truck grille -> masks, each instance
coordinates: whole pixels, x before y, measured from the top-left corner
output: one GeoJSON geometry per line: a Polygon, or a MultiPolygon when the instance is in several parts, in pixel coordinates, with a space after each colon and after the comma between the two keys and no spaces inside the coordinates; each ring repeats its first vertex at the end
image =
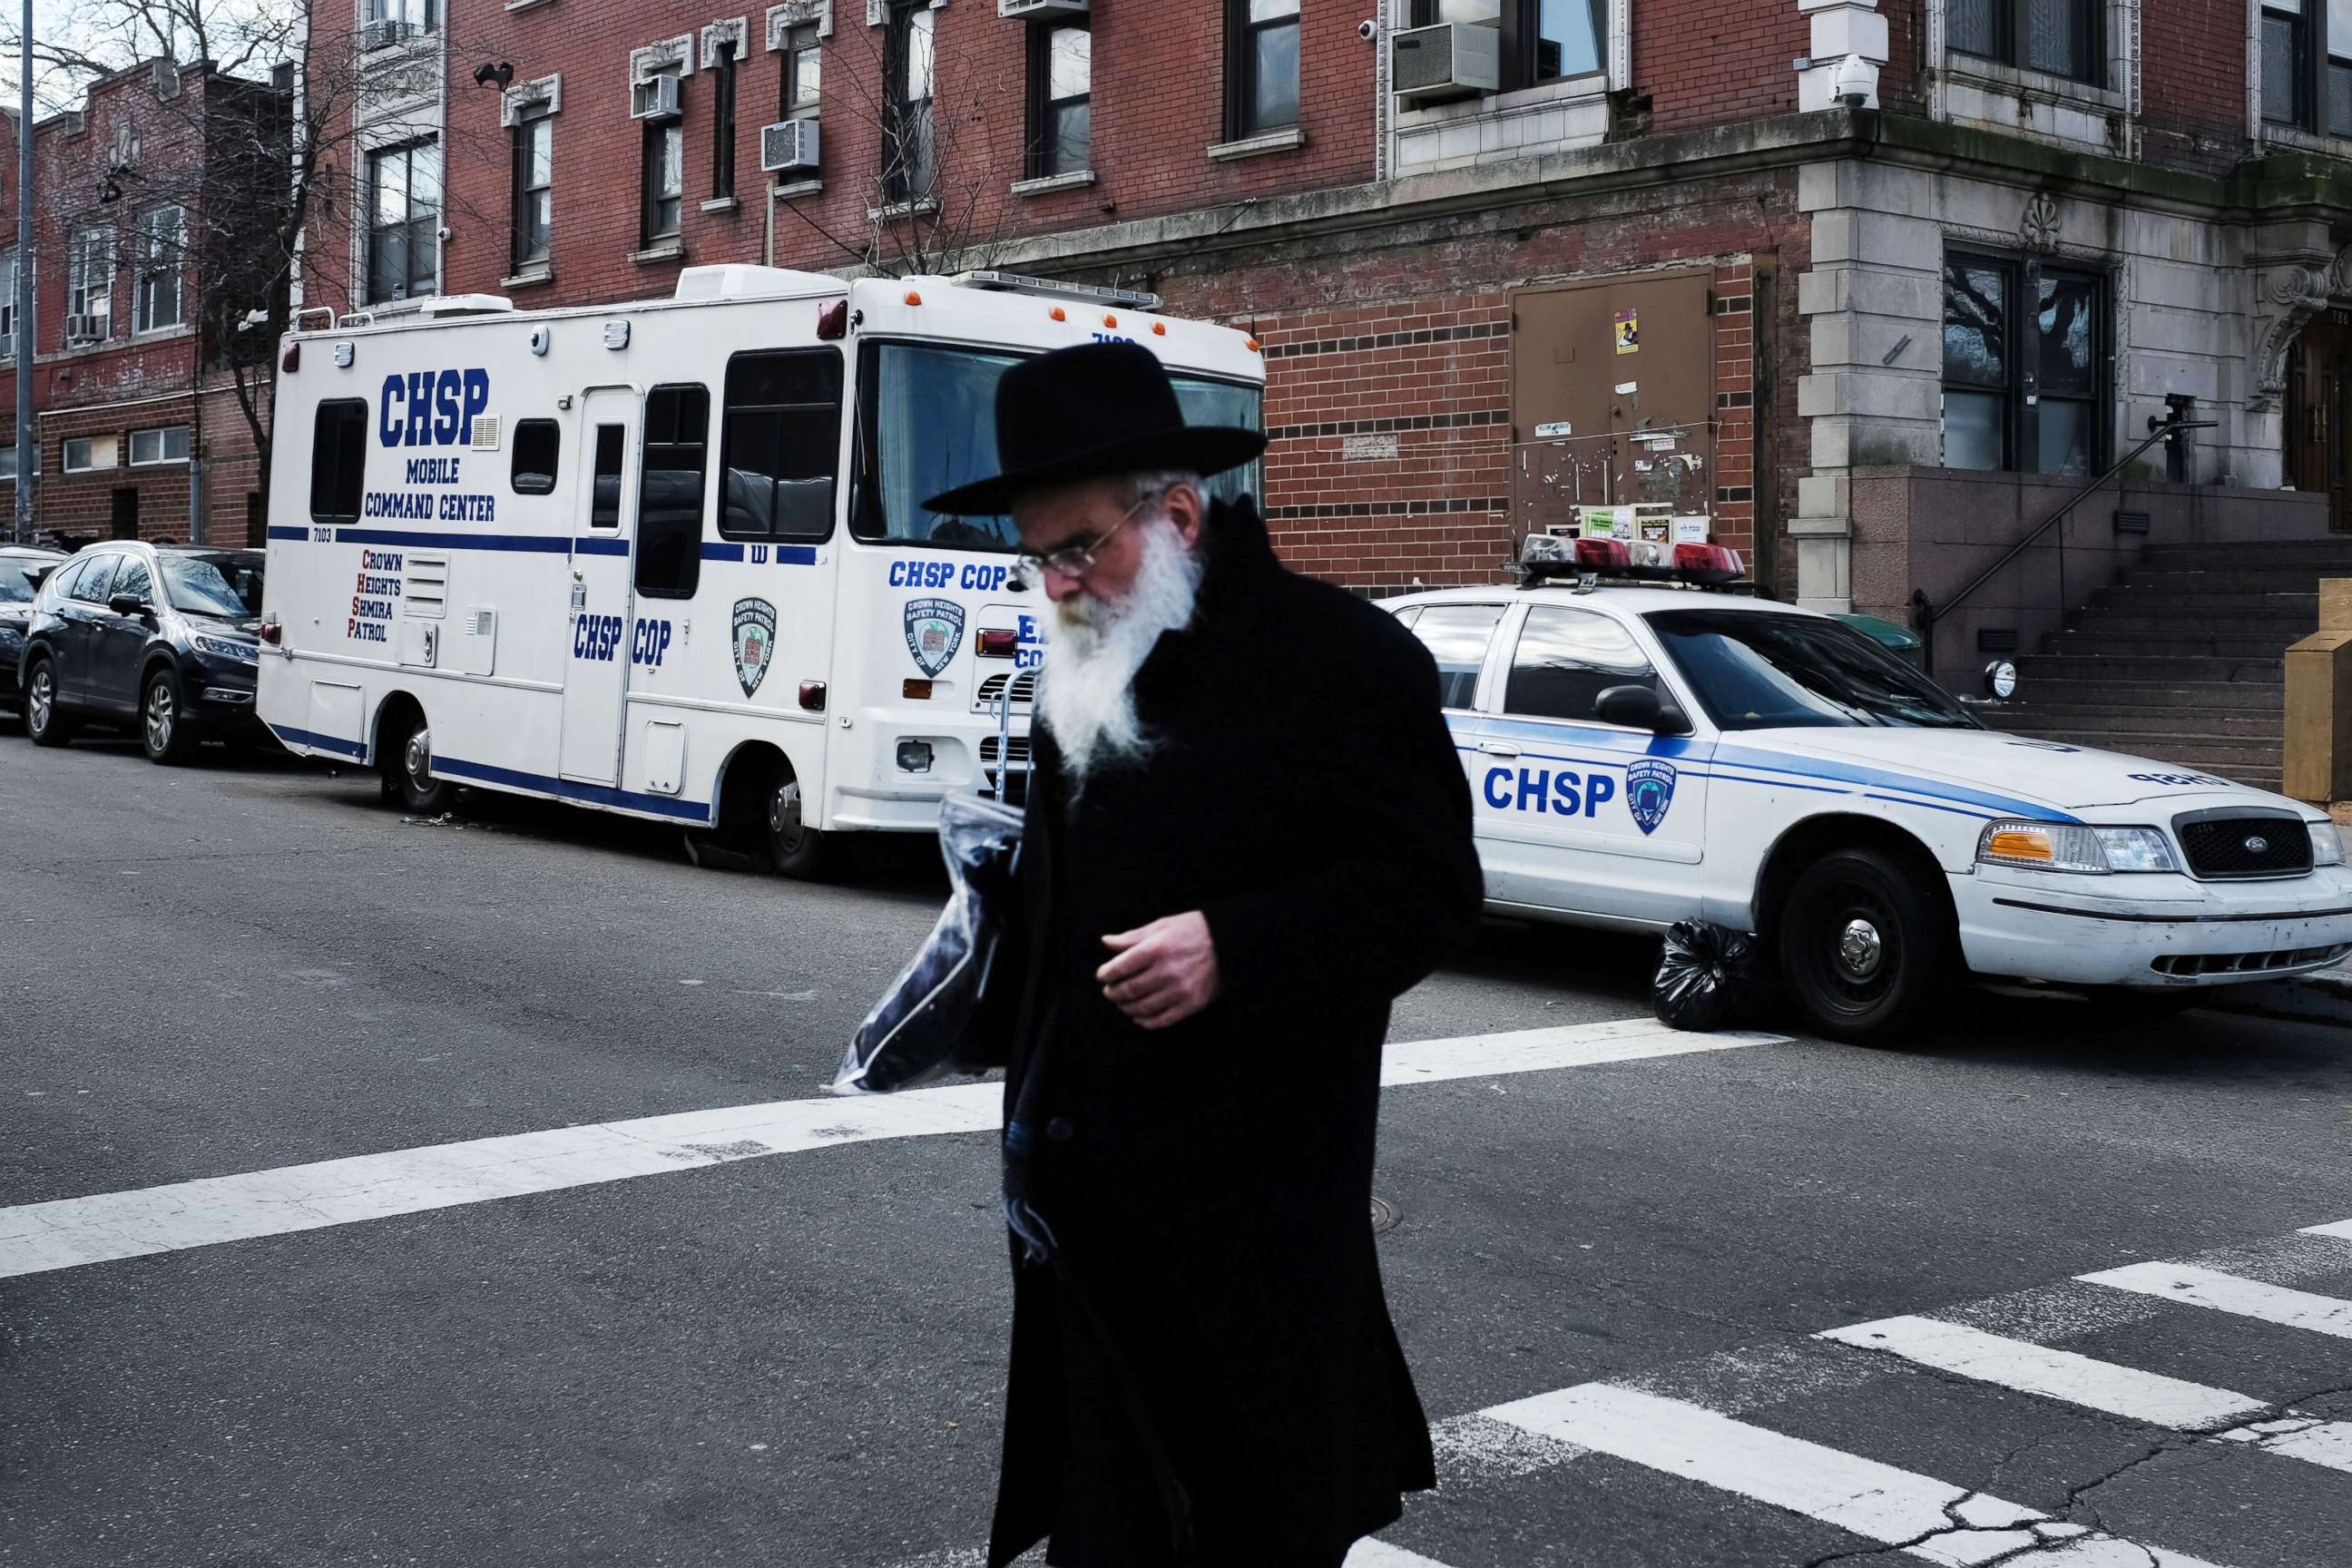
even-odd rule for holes
{"type": "Polygon", "coordinates": [[[1034,702],[1037,672],[1033,670],[1017,673],[1004,672],[989,676],[981,682],[973,704],[974,712],[992,712],[1010,687],[1012,706],[1017,711],[1034,702]]]}
{"type": "MultiPolygon", "coordinates": [[[[1031,742],[1027,736],[1011,737],[1006,753],[1012,763],[1017,766],[1028,764],[1031,758],[1031,742]]],[[[983,763],[992,765],[1000,759],[1000,738],[996,736],[984,736],[980,742],[980,755],[983,763]]]]}
{"type": "Polygon", "coordinates": [[[2310,836],[2300,817],[2286,813],[2261,814],[2225,811],[2219,813],[2192,813],[2176,818],[2174,825],[2193,875],[2203,879],[2242,879],[2292,877],[2306,874],[2313,868],[2310,836]]]}

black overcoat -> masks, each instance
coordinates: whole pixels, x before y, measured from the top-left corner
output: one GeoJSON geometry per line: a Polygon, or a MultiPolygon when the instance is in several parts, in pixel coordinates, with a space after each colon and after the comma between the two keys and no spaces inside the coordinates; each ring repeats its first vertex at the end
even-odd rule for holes
{"type": "Polygon", "coordinates": [[[1163,637],[1137,677],[1139,712],[1157,744],[1146,762],[1095,772],[1074,799],[1050,737],[1039,727],[1021,872],[1026,937],[1005,973],[1021,977],[1016,1006],[1000,1016],[1009,1106],[1034,1131],[1021,1181],[1058,1239],[1068,1275],[1018,1260],[1003,1473],[989,1562],[996,1568],[1051,1534],[1050,1562],[1082,1568],[1164,1568],[1176,1555],[1157,1477],[1180,1482],[1190,1516],[1191,1563],[1223,1568],[1335,1563],[1349,1542],[1395,1520],[1402,1493],[1433,1484],[1426,1421],[1388,1317],[1369,1219],[1381,1058],[1391,1002],[1474,932],[1482,894],[1465,776],[1442,715],[1433,659],[1392,616],[1339,589],[1282,570],[1253,506],[1215,506],[1205,526],[1206,574],[1192,626],[1163,637]],[[1110,955],[1100,937],[1196,909],[1208,916],[1224,984],[1221,1001],[1160,1033],[1139,1029],[1105,999],[1093,973],[1110,955]]]}

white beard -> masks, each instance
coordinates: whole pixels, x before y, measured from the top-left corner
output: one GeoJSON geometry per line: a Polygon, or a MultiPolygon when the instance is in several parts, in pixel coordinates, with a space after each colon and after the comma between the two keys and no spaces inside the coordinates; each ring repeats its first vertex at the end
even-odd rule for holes
{"type": "Polygon", "coordinates": [[[1088,774],[1108,762],[1137,762],[1149,752],[1152,742],[1139,725],[1132,688],[1133,679],[1164,633],[1191,625],[1203,566],[1170,521],[1160,518],[1143,524],[1143,554],[1136,577],[1124,598],[1112,602],[1082,594],[1058,605],[1056,637],[1046,656],[1038,689],[1036,710],[1059,748],[1073,795],[1082,790],[1088,774]]]}

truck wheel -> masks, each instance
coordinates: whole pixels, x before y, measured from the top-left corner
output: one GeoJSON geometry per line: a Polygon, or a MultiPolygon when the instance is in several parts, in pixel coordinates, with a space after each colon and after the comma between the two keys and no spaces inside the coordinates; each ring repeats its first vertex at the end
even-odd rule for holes
{"type": "Polygon", "coordinates": [[[798,780],[786,771],[780,772],[771,786],[765,805],[769,853],[777,874],[800,880],[819,880],[831,857],[825,834],[804,825],[803,792],[798,780]]]}
{"type": "Polygon", "coordinates": [[[185,763],[194,750],[194,739],[186,721],[182,686],[176,674],[168,668],[158,670],[144,687],[141,709],[142,749],[150,761],[163,766],[185,763]]]}
{"type": "Polygon", "coordinates": [[[396,796],[404,808],[412,815],[433,817],[448,812],[455,804],[457,786],[453,782],[436,776],[432,769],[432,747],[429,731],[420,716],[387,750],[383,763],[387,796],[396,796]]]}
{"type": "Polygon", "coordinates": [[[1889,1044],[1916,1028],[1927,1008],[1941,996],[1954,971],[1952,934],[1939,904],[1897,862],[1876,850],[1852,847],[1825,855],[1800,875],[1779,912],[1776,948],[1789,993],[1810,1027],[1826,1037],[1860,1045],[1889,1044]]]}
{"type": "Polygon", "coordinates": [[[59,708],[53,666],[46,657],[34,662],[25,682],[25,721],[27,733],[35,744],[48,747],[63,746],[71,739],[73,725],[59,708]]]}

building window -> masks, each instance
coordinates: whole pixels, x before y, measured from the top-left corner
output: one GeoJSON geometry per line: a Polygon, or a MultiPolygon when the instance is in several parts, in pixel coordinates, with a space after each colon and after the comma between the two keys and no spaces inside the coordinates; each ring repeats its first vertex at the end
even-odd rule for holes
{"type": "Polygon", "coordinates": [[[2352,0],[2262,0],[2262,100],[2263,119],[2269,123],[2352,138],[2352,0]]]}
{"type": "Polygon", "coordinates": [[[700,385],[656,385],[646,396],[639,500],[635,587],[640,595],[657,598],[691,598],[698,584],[705,476],[707,464],[708,388],[700,385]]]}
{"type": "Polygon", "coordinates": [[[648,248],[661,241],[677,239],[681,231],[683,180],[683,129],[681,121],[648,121],[644,130],[643,162],[642,240],[648,248]]]}
{"type": "Polygon", "coordinates": [[[83,473],[115,468],[113,438],[86,437],[66,439],[61,446],[61,471],[68,474],[83,473]]]}
{"type": "Polygon", "coordinates": [[[370,218],[367,274],[369,303],[428,296],[436,289],[441,197],[441,154],[436,142],[427,140],[371,153],[367,158],[368,208],[370,218]]]}
{"type": "Polygon", "coordinates": [[[183,277],[187,241],[185,208],[173,205],[155,208],[140,217],[134,293],[134,331],[144,332],[177,326],[184,321],[183,277]]]}
{"type": "Polygon", "coordinates": [[[1948,0],[1947,42],[1953,50],[2097,86],[2103,84],[2104,0],[1948,0]]]}
{"type": "Polygon", "coordinates": [[[1606,68],[1610,0],[1412,0],[1408,20],[1414,27],[1453,23],[1497,26],[1504,91],[1599,73],[1606,68]]]}
{"type": "Polygon", "coordinates": [[[13,248],[0,255],[0,360],[10,359],[15,356],[17,300],[17,254],[13,248]]]}
{"type": "Polygon", "coordinates": [[[436,26],[438,18],[438,0],[366,0],[366,22],[373,24],[393,24],[398,26],[403,36],[416,36],[430,31],[436,26]]]}
{"type": "Polygon", "coordinates": [[[1061,23],[1032,26],[1029,39],[1029,148],[1027,174],[1034,179],[1090,170],[1091,34],[1086,17],[1061,23]]]}
{"type": "Polygon", "coordinates": [[[730,41],[719,43],[714,66],[712,198],[730,198],[734,195],[737,131],[736,103],[738,64],[735,43],[730,41]]]}
{"type": "Polygon", "coordinates": [[[189,428],[186,425],[152,429],[132,431],[130,439],[130,465],[135,467],[186,462],[189,455],[189,428]]]}
{"type": "Polygon", "coordinates": [[[1238,140],[1297,125],[1299,99],[1299,0],[1227,0],[1227,139],[1238,140]]]}
{"type": "Polygon", "coordinates": [[[726,376],[719,533],[725,539],[814,541],[827,538],[832,531],[845,372],[840,353],[827,349],[736,354],[730,359],[726,376]]]}
{"type": "Polygon", "coordinates": [[[369,418],[369,403],[359,398],[323,402],[315,410],[310,510],[315,521],[324,522],[357,521],[362,504],[369,418]]]}
{"type": "Polygon", "coordinates": [[[1949,468],[2090,476],[2104,468],[2107,444],[2107,337],[2105,278],[2098,274],[1998,258],[1955,255],[1948,258],[1945,272],[1943,462],[1949,468]]]}
{"type": "Polygon", "coordinates": [[[68,342],[102,341],[110,336],[111,294],[115,270],[114,235],[110,226],[85,227],[75,235],[68,255],[66,337],[68,342]]]}
{"type": "Polygon", "coordinates": [[[0,448],[0,480],[13,482],[17,477],[17,449],[14,445],[0,448]]]}
{"type": "Polygon", "coordinates": [[[935,174],[933,101],[935,82],[934,16],[923,0],[895,6],[889,14],[885,43],[886,88],[883,187],[886,200],[897,204],[919,203],[930,197],[935,174]]]}
{"type": "Polygon", "coordinates": [[[551,228],[552,119],[543,103],[525,112],[513,127],[513,177],[512,266],[518,273],[527,267],[549,261],[551,228]]]}
{"type": "Polygon", "coordinates": [[[560,425],[552,419],[526,419],[516,424],[510,470],[510,484],[516,494],[542,495],[551,493],[556,486],[561,441],[560,425]]]}
{"type": "Polygon", "coordinates": [[[816,24],[807,24],[789,29],[786,35],[780,89],[779,118],[788,119],[817,109],[821,88],[822,62],[821,43],[816,24]]]}

